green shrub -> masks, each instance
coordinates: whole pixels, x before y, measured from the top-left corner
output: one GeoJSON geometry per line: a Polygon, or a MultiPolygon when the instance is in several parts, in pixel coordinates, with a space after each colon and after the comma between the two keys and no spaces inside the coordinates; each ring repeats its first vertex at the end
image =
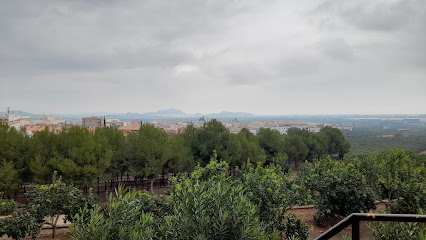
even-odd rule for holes
{"type": "Polygon", "coordinates": [[[370,155],[366,157],[350,159],[349,161],[355,164],[360,171],[364,174],[370,186],[377,193],[379,200],[389,200],[389,203],[386,203],[391,213],[417,213],[419,208],[426,208],[426,169],[419,156],[404,150],[398,149],[393,149],[370,155]]]}
{"type": "Polygon", "coordinates": [[[239,239],[279,239],[279,232],[267,233],[256,215],[256,206],[248,200],[244,193],[244,189],[240,185],[234,186],[230,182],[224,181],[206,181],[199,182],[192,179],[185,179],[178,182],[174,182],[174,191],[171,195],[174,209],[174,214],[167,218],[165,227],[163,230],[165,234],[165,239],[196,239],[217,240],[222,239],[226,240],[239,239]]]}
{"type": "Polygon", "coordinates": [[[396,214],[417,214],[419,209],[426,209],[426,183],[411,183],[409,184],[404,184],[399,191],[398,198],[393,200],[389,204],[389,212],[396,214]]]}
{"type": "Polygon", "coordinates": [[[166,216],[168,216],[172,214],[173,210],[172,204],[170,199],[168,196],[158,195],[151,194],[147,192],[143,192],[139,194],[138,199],[142,211],[146,213],[152,213],[155,217],[162,218],[166,216]]]}
{"type": "Polygon", "coordinates": [[[318,208],[318,212],[314,218],[318,225],[326,225],[336,214],[344,217],[356,212],[365,211],[375,208],[373,191],[366,187],[366,182],[364,177],[358,169],[354,165],[349,163],[335,162],[330,159],[326,159],[311,163],[307,163],[304,167],[299,177],[299,181],[307,188],[314,192],[318,208]]]}
{"type": "Polygon", "coordinates": [[[52,226],[52,238],[55,238],[57,223],[61,215],[65,215],[65,220],[72,221],[74,215],[82,208],[91,208],[94,203],[93,197],[90,193],[88,196],[83,195],[81,190],[71,185],[62,184],[61,177],[56,178],[56,171],[53,175],[53,180],[52,184],[46,185],[38,185],[35,190],[31,191],[26,194],[28,198],[29,202],[27,206],[27,210],[37,222],[45,223],[52,226]]]}
{"type": "Polygon", "coordinates": [[[379,240],[396,240],[394,239],[403,240],[425,240],[426,234],[426,223],[410,223],[378,222],[374,222],[368,225],[372,231],[374,239],[379,240]]]}
{"type": "Polygon", "coordinates": [[[272,163],[268,167],[264,167],[259,163],[255,168],[249,161],[242,167],[241,184],[245,190],[245,194],[251,202],[255,204],[258,208],[257,214],[262,222],[267,226],[269,231],[279,230],[281,233],[284,229],[285,211],[291,207],[291,202],[289,190],[289,183],[286,175],[281,167],[272,163]]]}
{"type": "Polygon", "coordinates": [[[23,238],[28,235],[34,238],[39,234],[42,224],[42,222],[38,221],[27,211],[21,213],[19,212],[14,212],[11,216],[4,219],[0,220],[0,237],[6,235],[11,238],[16,240],[23,238]]]}
{"type": "Polygon", "coordinates": [[[9,215],[13,213],[16,209],[22,207],[22,204],[19,203],[13,200],[0,200],[0,216],[5,215],[9,215]]]}
{"type": "Polygon", "coordinates": [[[284,218],[286,218],[285,223],[285,235],[288,240],[296,238],[300,240],[304,240],[308,239],[309,235],[309,229],[307,225],[303,220],[298,218],[294,215],[293,214],[289,214],[284,218]]]}
{"type": "Polygon", "coordinates": [[[112,194],[111,194],[107,205],[103,208],[96,206],[92,209],[85,208],[75,215],[73,223],[70,228],[69,235],[73,240],[85,240],[89,239],[94,240],[128,240],[151,239],[155,239],[156,233],[154,225],[154,218],[152,214],[145,214],[141,209],[141,205],[139,200],[140,192],[134,190],[126,193],[124,188],[120,187],[116,190],[114,198],[112,194]]]}

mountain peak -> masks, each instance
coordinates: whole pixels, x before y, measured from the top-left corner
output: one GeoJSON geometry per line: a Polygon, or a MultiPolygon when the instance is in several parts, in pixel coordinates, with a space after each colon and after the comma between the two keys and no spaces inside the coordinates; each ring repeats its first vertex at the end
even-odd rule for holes
{"type": "Polygon", "coordinates": [[[180,110],[173,108],[169,108],[169,109],[157,111],[156,114],[163,115],[169,115],[173,114],[174,115],[181,115],[186,114],[180,110]]]}

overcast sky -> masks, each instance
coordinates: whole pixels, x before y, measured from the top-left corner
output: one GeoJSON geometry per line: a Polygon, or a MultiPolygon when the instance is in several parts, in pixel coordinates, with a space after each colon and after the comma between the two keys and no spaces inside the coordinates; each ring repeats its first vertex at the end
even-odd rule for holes
{"type": "Polygon", "coordinates": [[[174,107],[189,113],[206,113],[224,111],[243,111],[258,114],[397,113],[426,113],[426,0],[293,0],[175,0],[171,1],[147,0],[36,1],[0,0],[0,111],[5,111],[6,107],[37,113],[122,112],[149,112],[174,107]]]}

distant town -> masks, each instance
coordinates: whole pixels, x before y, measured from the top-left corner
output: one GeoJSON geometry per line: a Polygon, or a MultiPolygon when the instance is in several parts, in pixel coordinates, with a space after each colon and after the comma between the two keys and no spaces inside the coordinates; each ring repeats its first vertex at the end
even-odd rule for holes
{"type": "MultiPolygon", "coordinates": [[[[139,130],[141,124],[148,123],[152,124],[157,128],[164,129],[167,133],[176,134],[183,131],[190,124],[197,128],[202,127],[206,121],[203,115],[196,121],[172,120],[168,120],[160,119],[147,122],[139,119],[134,119],[125,121],[115,118],[109,118],[96,116],[90,117],[84,117],[80,120],[70,120],[58,119],[52,116],[46,116],[39,118],[35,118],[18,114],[9,113],[0,117],[0,121],[8,125],[17,129],[25,129],[26,133],[31,136],[35,133],[47,129],[52,132],[60,132],[63,128],[67,128],[73,126],[82,126],[90,129],[94,129],[98,127],[111,127],[116,128],[121,131],[126,135],[139,130]]],[[[280,121],[266,120],[243,122],[239,121],[237,117],[227,122],[222,122],[225,127],[232,133],[238,133],[242,128],[246,128],[255,135],[260,128],[268,128],[277,130],[282,134],[287,134],[288,130],[292,128],[296,128],[306,130],[310,132],[319,132],[322,128],[333,125],[329,123],[315,123],[299,121],[280,121]]],[[[352,127],[348,126],[332,126],[344,130],[352,131],[352,127]]]]}

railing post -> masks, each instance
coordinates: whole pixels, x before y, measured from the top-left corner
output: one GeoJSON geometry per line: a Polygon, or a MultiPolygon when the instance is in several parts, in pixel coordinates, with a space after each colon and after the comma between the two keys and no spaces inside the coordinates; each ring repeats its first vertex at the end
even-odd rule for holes
{"type": "Polygon", "coordinates": [[[360,223],[359,219],[355,219],[352,223],[352,240],[360,240],[360,223]]]}

